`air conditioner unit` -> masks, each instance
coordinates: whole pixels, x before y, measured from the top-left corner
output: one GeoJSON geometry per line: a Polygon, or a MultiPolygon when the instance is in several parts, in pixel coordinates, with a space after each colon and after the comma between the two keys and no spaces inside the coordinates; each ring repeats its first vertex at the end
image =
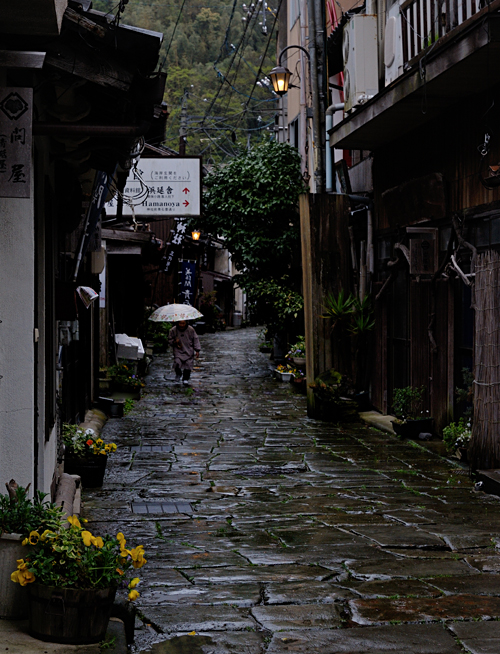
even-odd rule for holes
{"type": "Polygon", "coordinates": [[[388,17],[385,30],[384,45],[385,83],[386,87],[389,84],[403,73],[403,67],[402,30],[402,17],[400,14],[400,2],[397,2],[388,9],[388,17]]]}
{"type": "Polygon", "coordinates": [[[377,19],[375,15],[363,15],[359,14],[353,16],[345,26],[343,36],[344,78],[344,90],[345,112],[349,112],[355,107],[362,104],[378,93],[377,19]]]}

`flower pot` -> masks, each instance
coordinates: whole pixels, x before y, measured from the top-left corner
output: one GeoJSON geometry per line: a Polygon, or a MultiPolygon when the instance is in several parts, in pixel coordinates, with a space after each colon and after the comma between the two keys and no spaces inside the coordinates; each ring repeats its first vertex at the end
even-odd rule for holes
{"type": "Polygon", "coordinates": [[[304,357],[293,357],[292,359],[295,366],[299,368],[305,368],[306,364],[306,358],[304,357]]]}
{"type": "Polygon", "coordinates": [[[420,420],[408,420],[402,423],[399,423],[392,421],[393,428],[396,434],[404,438],[418,438],[420,433],[433,433],[434,422],[434,418],[425,418],[420,420]]]}
{"type": "Polygon", "coordinates": [[[81,590],[70,588],[55,588],[34,583],[28,586],[29,628],[30,635],[42,641],[70,644],[87,644],[96,643],[104,640],[116,591],[116,588],[81,590]]]}
{"type": "Polygon", "coordinates": [[[0,538],[0,618],[15,619],[19,619],[26,618],[28,614],[27,601],[27,588],[11,581],[11,573],[15,571],[17,566],[17,560],[25,557],[26,553],[26,548],[21,545],[22,536],[15,534],[3,534],[0,538]]]}
{"type": "Polygon", "coordinates": [[[290,382],[294,376],[293,373],[283,373],[276,370],[275,373],[277,379],[281,381],[288,382],[290,382]]]}
{"type": "Polygon", "coordinates": [[[90,458],[76,457],[66,454],[64,460],[64,472],[80,476],[81,480],[82,486],[86,488],[94,488],[102,486],[107,462],[107,455],[103,455],[99,454],[90,458]]]}

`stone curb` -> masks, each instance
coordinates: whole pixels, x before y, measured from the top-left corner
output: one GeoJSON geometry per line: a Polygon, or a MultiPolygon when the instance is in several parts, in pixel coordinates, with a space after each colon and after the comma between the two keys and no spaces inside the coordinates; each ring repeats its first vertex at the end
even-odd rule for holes
{"type": "Polygon", "coordinates": [[[361,420],[370,426],[374,427],[382,431],[395,435],[395,433],[392,424],[392,420],[395,420],[395,417],[391,415],[384,415],[372,410],[373,411],[361,412],[359,414],[361,420]]]}

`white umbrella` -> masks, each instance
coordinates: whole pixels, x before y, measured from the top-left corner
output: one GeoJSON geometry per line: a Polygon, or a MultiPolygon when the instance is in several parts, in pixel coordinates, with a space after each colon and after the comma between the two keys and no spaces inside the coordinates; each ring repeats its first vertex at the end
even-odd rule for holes
{"type": "Polygon", "coordinates": [[[174,322],[184,320],[193,320],[204,316],[195,308],[189,305],[181,304],[168,304],[156,309],[149,318],[149,320],[157,322],[174,322]]]}

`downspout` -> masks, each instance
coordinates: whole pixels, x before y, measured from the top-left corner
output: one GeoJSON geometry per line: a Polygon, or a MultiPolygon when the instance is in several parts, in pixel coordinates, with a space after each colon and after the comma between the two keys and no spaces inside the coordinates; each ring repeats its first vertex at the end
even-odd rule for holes
{"type": "Polygon", "coordinates": [[[329,131],[333,126],[333,114],[344,109],[344,103],[337,103],[329,106],[326,111],[326,121],[325,125],[326,137],[325,169],[326,173],[326,192],[329,193],[333,191],[333,169],[332,154],[330,146],[330,136],[329,131]]]}
{"type": "MultiPolygon", "coordinates": [[[[301,52],[301,78],[302,82],[300,85],[300,115],[299,119],[300,141],[301,165],[301,171],[304,179],[309,170],[309,154],[307,144],[307,115],[306,84],[307,70],[305,54],[301,52]]],[[[301,47],[306,48],[306,14],[307,16],[306,0],[300,0],[300,43],[301,47]]]]}
{"type": "Polygon", "coordinates": [[[315,3],[311,1],[308,2],[309,36],[309,44],[310,64],[311,78],[310,78],[312,97],[313,119],[313,142],[314,164],[314,193],[321,193],[323,190],[323,171],[320,124],[320,104],[318,80],[318,69],[316,39],[316,26],[315,3]]]}

